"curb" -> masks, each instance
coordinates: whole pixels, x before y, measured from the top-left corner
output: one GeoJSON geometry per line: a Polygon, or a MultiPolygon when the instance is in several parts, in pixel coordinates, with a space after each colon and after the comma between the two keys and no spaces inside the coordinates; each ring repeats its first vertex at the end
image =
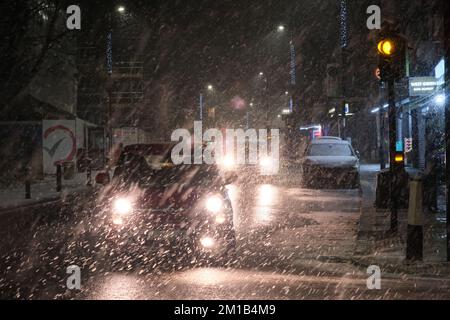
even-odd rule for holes
{"type": "Polygon", "coordinates": [[[395,261],[398,263],[394,264],[392,260],[391,262],[372,256],[360,256],[350,259],[349,262],[356,266],[367,268],[372,265],[378,265],[382,269],[384,273],[388,273],[397,274],[401,273],[405,275],[417,277],[431,278],[439,280],[450,280],[450,263],[442,262],[430,263],[424,262],[415,262],[407,263],[404,259],[395,261]],[[441,272],[443,268],[448,269],[441,272]],[[445,275],[445,278],[441,277],[445,275]]]}
{"type": "Polygon", "coordinates": [[[67,197],[72,196],[76,194],[81,195],[88,192],[93,190],[93,187],[89,187],[85,186],[86,187],[81,187],[69,190],[71,191],[63,191],[58,194],[53,196],[37,200],[32,200],[28,203],[21,204],[17,205],[13,205],[2,207],[0,207],[0,215],[10,213],[15,211],[29,209],[38,206],[49,204],[55,202],[64,201],[67,197]]]}

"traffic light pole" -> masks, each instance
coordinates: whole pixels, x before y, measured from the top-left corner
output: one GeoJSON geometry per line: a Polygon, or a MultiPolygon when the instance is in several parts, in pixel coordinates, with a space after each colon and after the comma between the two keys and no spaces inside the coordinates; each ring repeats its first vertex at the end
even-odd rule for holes
{"type": "Polygon", "coordinates": [[[450,120],[450,98],[448,94],[448,87],[450,83],[450,14],[450,4],[448,0],[443,0],[444,6],[444,30],[445,60],[445,93],[446,97],[445,101],[445,130],[446,152],[446,166],[445,173],[447,194],[446,205],[446,228],[447,250],[447,261],[450,262],[450,204],[449,197],[448,193],[450,189],[450,120]]]}
{"type": "Polygon", "coordinates": [[[379,116],[379,140],[380,138],[379,145],[379,152],[380,170],[382,170],[386,169],[385,156],[385,137],[384,139],[385,131],[385,117],[384,113],[383,108],[380,108],[378,116],[379,116]]]}
{"type": "Polygon", "coordinates": [[[397,202],[398,198],[397,193],[398,166],[395,161],[396,152],[397,132],[397,122],[395,100],[395,85],[394,78],[390,77],[387,82],[388,90],[388,104],[389,132],[389,156],[390,188],[390,210],[391,214],[390,231],[395,234],[398,230],[398,219],[397,202]]]}
{"type": "Polygon", "coordinates": [[[344,139],[348,138],[347,137],[346,122],[346,105],[347,93],[346,78],[344,73],[347,63],[347,51],[346,47],[342,47],[341,50],[341,75],[342,95],[343,99],[341,103],[342,103],[341,107],[342,117],[341,115],[342,123],[340,131],[340,136],[344,139]]]}
{"type": "MultiPolygon", "coordinates": [[[[385,170],[386,168],[385,155],[385,120],[384,108],[380,107],[378,112],[379,122],[379,148],[378,153],[379,151],[380,170],[385,170]]],[[[384,95],[384,86],[382,87],[380,83],[380,90],[379,88],[380,96],[384,95]]]]}
{"type": "Polygon", "coordinates": [[[389,146],[389,183],[390,199],[389,204],[391,215],[391,224],[390,233],[396,234],[398,230],[398,207],[400,203],[401,190],[405,189],[407,179],[404,169],[404,153],[403,146],[397,149],[397,110],[395,100],[395,82],[405,76],[406,64],[405,60],[407,47],[407,39],[400,35],[398,31],[393,30],[388,24],[380,34],[381,38],[377,46],[380,59],[379,64],[381,79],[387,83],[388,97],[389,146]]]}

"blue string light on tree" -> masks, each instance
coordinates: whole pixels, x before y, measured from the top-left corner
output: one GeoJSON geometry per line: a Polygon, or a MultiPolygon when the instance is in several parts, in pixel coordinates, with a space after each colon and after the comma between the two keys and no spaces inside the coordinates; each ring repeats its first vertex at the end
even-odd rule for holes
{"type": "Polygon", "coordinates": [[[107,47],[106,51],[107,65],[107,70],[109,74],[112,74],[113,63],[112,50],[112,32],[109,32],[107,36],[107,47]]]}
{"type": "Polygon", "coordinates": [[[347,1],[345,0],[341,0],[340,3],[340,46],[343,48],[347,47],[348,43],[348,36],[347,17],[347,13],[348,15],[347,8],[347,1]]]}
{"type": "Polygon", "coordinates": [[[295,85],[296,83],[296,70],[295,53],[295,49],[292,39],[290,42],[290,55],[291,61],[290,65],[291,71],[290,70],[291,80],[291,85],[295,85]]]}

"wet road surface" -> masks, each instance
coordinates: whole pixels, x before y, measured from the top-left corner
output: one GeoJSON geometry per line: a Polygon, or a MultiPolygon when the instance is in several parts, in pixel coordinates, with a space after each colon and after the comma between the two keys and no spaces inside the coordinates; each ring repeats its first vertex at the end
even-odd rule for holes
{"type": "Polygon", "coordinates": [[[0,297],[10,299],[381,299],[450,298],[449,281],[432,279],[408,278],[401,275],[382,275],[382,290],[368,290],[366,285],[367,275],[366,270],[350,263],[354,251],[361,198],[358,190],[314,190],[302,189],[293,177],[274,183],[237,184],[228,187],[234,208],[237,237],[237,256],[227,267],[194,264],[178,259],[176,255],[160,261],[161,250],[133,252],[119,252],[119,257],[104,248],[112,245],[87,232],[94,223],[89,214],[91,207],[84,201],[75,199],[62,205],[57,203],[35,209],[34,218],[11,235],[3,229],[1,252],[0,297]],[[74,264],[81,267],[81,290],[68,290],[66,286],[66,267],[74,264]]]}

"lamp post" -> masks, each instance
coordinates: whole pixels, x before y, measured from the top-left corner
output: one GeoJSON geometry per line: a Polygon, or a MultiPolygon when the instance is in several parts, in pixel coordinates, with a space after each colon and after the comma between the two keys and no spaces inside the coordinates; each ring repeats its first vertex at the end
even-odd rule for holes
{"type": "MultiPolygon", "coordinates": [[[[276,34],[282,35],[286,33],[286,31],[290,30],[289,47],[290,62],[289,65],[289,81],[290,87],[288,93],[290,97],[289,101],[290,109],[295,114],[297,111],[294,94],[295,94],[296,74],[296,63],[295,59],[296,57],[294,44],[293,39],[293,32],[292,23],[293,19],[291,18],[290,27],[284,24],[280,24],[273,28],[271,33],[266,38],[272,37],[276,34]]],[[[264,94],[266,114],[265,119],[267,127],[271,118],[270,115],[270,94],[269,90],[271,90],[269,81],[275,82],[274,81],[272,74],[268,75],[268,70],[267,68],[259,73],[259,78],[265,80],[264,90],[264,94]]],[[[271,45],[281,49],[279,39],[277,43],[273,42],[272,41],[271,45]]],[[[283,44],[288,44],[283,42],[283,44]]],[[[278,51],[277,55],[280,53],[278,51]]],[[[284,35],[283,38],[285,40],[284,35]]],[[[284,45],[283,48],[284,51],[284,45]]]]}
{"type": "MultiPolygon", "coordinates": [[[[107,152],[111,155],[113,139],[112,126],[112,113],[113,105],[112,99],[113,91],[113,45],[113,13],[109,12],[107,16],[108,20],[108,29],[106,49],[106,59],[108,78],[107,83],[108,99],[107,122],[107,132],[106,134],[108,142],[107,148],[107,152]]],[[[123,14],[127,11],[124,6],[120,6],[115,9],[119,14],[123,14]]]]}
{"type": "MultiPolygon", "coordinates": [[[[202,123],[203,121],[204,105],[204,101],[205,97],[203,93],[203,91],[201,91],[199,95],[199,119],[202,123]]],[[[208,86],[207,84],[207,92],[214,92],[214,88],[213,85],[209,84],[208,86]]]]}
{"type": "MultiPolygon", "coordinates": [[[[295,100],[294,93],[295,95],[296,75],[296,52],[293,40],[293,31],[292,22],[290,28],[290,32],[289,46],[290,62],[290,69],[289,74],[290,76],[289,83],[291,87],[290,90],[291,95],[290,98],[290,106],[291,112],[295,112],[297,111],[295,107],[295,100]]],[[[279,25],[277,28],[278,33],[282,33],[286,31],[286,27],[283,25],[279,25]]]]}
{"type": "Polygon", "coordinates": [[[267,73],[261,71],[259,74],[259,78],[263,79],[264,83],[264,97],[266,109],[266,113],[265,118],[267,128],[269,125],[269,116],[270,106],[269,97],[270,99],[269,92],[269,81],[267,73]]]}

